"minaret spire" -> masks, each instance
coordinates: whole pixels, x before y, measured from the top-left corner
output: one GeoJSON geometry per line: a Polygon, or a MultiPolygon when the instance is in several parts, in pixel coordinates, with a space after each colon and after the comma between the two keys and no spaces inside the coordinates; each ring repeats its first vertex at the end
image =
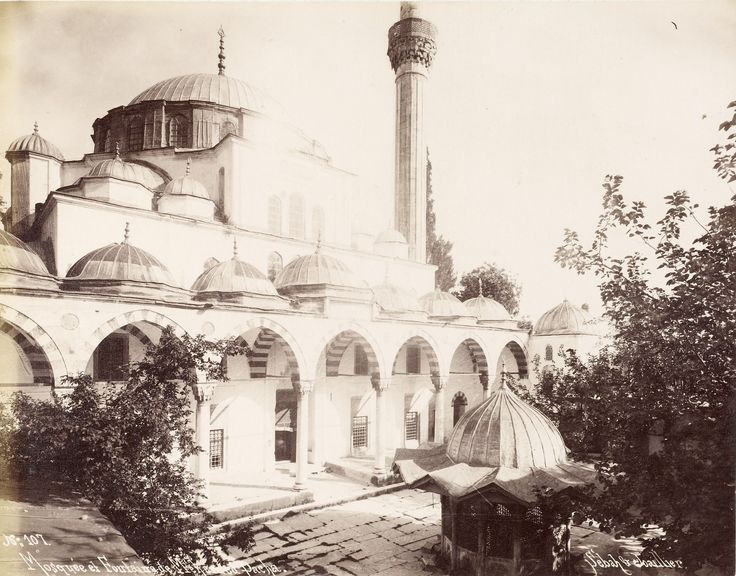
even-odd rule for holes
{"type": "Polygon", "coordinates": [[[34,134],[38,134],[38,122],[36,121],[34,121],[34,134]]]}
{"type": "Polygon", "coordinates": [[[218,65],[219,75],[224,75],[225,65],[224,42],[225,32],[221,25],[218,32],[220,38],[219,45],[219,56],[218,54],[219,61],[218,65]]]}
{"type": "Polygon", "coordinates": [[[130,229],[130,225],[129,222],[126,222],[124,232],[124,236],[123,243],[127,244],[129,240],[130,229]]]}

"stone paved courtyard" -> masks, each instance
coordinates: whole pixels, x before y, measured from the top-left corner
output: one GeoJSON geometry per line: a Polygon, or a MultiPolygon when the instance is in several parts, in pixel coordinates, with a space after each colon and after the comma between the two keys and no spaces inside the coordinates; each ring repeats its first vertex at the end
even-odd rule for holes
{"type": "Polygon", "coordinates": [[[441,573],[434,565],[434,555],[430,550],[439,539],[440,502],[438,496],[418,490],[403,490],[376,497],[291,516],[282,520],[265,523],[256,527],[254,548],[245,555],[237,548],[228,550],[232,558],[231,569],[248,564],[253,568],[273,564],[279,571],[292,575],[328,574],[338,576],[358,576],[378,574],[382,576],[405,576],[418,574],[441,573]]]}

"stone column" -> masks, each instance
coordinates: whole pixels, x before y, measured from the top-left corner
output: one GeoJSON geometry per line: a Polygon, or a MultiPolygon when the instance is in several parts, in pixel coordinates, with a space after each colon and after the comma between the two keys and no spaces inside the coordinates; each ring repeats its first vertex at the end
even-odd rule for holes
{"type": "Polygon", "coordinates": [[[192,385],[192,391],[197,403],[196,409],[195,432],[196,442],[201,449],[196,456],[195,475],[202,483],[202,490],[205,500],[208,496],[209,480],[210,404],[214,391],[215,383],[211,382],[199,382],[192,385]]]}
{"type": "Polygon", "coordinates": [[[294,488],[297,490],[302,490],[306,488],[306,482],[308,463],[309,412],[309,401],[310,393],[313,388],[313,382],[299,379],[292,382],[297,395],[297,422],[296,479],[294,488]]]}
{"type": "Polygon", "coordinates": [[[436,28],[428,21],[421,19],[419,5],[409,2],[401,2],[400,20],[391,27],[388,34],[389,42],[388,53],[396,78],[395,185],[395,228],[405,236],[409,246],[409,259],[422,263],[426,261],[426,168],[427,162],[423,128],[424,85],[436,51],[436,28]]]}
{"type": "Polygon", "coordinates": [[[385,398],[386,392],[390,384],[390,379],[386,378],[382,378],[377,374],[373,374],[371,381],[375,394],[376,401],[375,408],[375,455],[374,472],[377,476],[386,474],[385,465],[385,430],[386,426],[385,419],[386,414],[385,409],[385,398]]]}
{"type": "Polygon", "coordinates": [[[445,390],[449,377],[450,376],[438,376],[432,376],[433,383],[435,388],[435,432],[434,436],[435,442],[442,444],[445,442],[445,390]]]}
{"type": "Polygon", "coordinates": [[[479,380],[483,388],[483,400],[489,399],[490,394],[490,385],[488,371],[482,370],[479,375],[479,380]]]}

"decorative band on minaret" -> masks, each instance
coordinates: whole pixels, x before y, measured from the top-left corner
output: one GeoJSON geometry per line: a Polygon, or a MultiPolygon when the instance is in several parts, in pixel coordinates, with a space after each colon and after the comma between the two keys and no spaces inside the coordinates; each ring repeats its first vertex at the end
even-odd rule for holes
{"type": "Polygon", "coordinates": [[[423,130],[423,98],[424,84],[436,52],[437,31],[434,25],[420,17],[418,5],[410,2],[402,2],[399,21],[390,28],[388,35],[388,55],[396,77],[395,188],[395,226],[405,237],[409,246],[409,258],[419,262],[426,262],[426,153],[423,130]]]}

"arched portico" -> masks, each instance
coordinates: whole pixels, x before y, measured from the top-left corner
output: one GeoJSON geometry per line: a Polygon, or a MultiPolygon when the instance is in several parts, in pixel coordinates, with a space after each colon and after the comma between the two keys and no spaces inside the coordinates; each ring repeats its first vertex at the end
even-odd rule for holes
{"type": "Polygon", "coordinates": [[[496,365],[494,386],[500,382],[501,372],[505,370],[507,374],[515,378],[523,381],[527,381],[529,376],[528,369],[528,362],[526,352],[520,343],[514,340],[510,340],[505,344],[500,353],[496,365]]]}

